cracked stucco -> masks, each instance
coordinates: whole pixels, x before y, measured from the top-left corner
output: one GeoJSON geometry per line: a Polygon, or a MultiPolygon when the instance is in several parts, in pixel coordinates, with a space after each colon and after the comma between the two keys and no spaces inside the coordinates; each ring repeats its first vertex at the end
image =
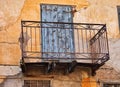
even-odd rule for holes
{"type": "MultiPolygon", "coordinates": [[[[74,18],[74,22],[95,23],[103,23],[107,25],[107,29],[109,38],[110,56],[111,59],[107,62],[108,65],[112,67],[116,70],[120,72],[120,49],[120,37],[118,23],[117,10],[116,6],[120,5],[120,1],[118,0],[79,0],[79,2],[78,4],[78,0],[53,0],[50,2],[48,1],[50,0],[0,0],[0,64],[5,65],[3,64],[15,65],[19,65],[17,66],[0,66],[0,75],[15,75],[19,73],[20,73],[19,62],[20,64],[21,53],[20,48],[20,44],[18,40],[20,36],[21,28],[21,24],[20,26],[21,20],[21,19],[26,20],[40,20],[40,12],[39,5],[41,2],[44,3],[51,3],[69,4],[77,4],[77,12],[75,13],[74,18]]],[[[6,85],[5,87],[7,87],[7,82],[6,85]]],[[[14,86],[12,87],[16,87],[18,86],[14,86]]],[[[3,81],[3,79],[0,80],[3,81]]],[[[8,81],[7,81],[8,83],[10,82],[8,81]]],[[[13,83],[15,82],[14,80],[13,83]]]]}

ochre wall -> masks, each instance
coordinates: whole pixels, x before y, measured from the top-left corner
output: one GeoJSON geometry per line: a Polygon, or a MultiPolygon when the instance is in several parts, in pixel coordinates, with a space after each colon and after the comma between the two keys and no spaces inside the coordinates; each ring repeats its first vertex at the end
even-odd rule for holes
{"type": "Polygon", "coordinates": [[[1,53],[0,58],[1,59],[0,64],[6,64],[19,65],[20,60],[21,56],[20,44],[18,40],[20,36],[21,28],[21,20],[32,20],[36,21],[37,19],[39,22],[40,18],[40,4],[42,3],[57,4],[76,5],[77,11],[74,15],[74,22],[93,23],[102,23],[107,25],[107,28],[110,44],[112,43],[112,45],[110,45],[110,51],[111,59],[115,59],[112,57],[116,57],[113,55],[117,55],[119,50],[115,50],[117,51],[116,54],[113,51],[113,49],[116,48],[116,45],[113,45],[115,40],[116,44],[120,43],[119,42],[119,32],[118,21],[117,8],[116,6],[120,4],[120,1],[118,0],[110,0],[112,1],[107,0],[101,1],[103,0],[96,1],[98,0],[87,0],[89,1],[83,0],[78,0],[80,1],[74,0],[51,0],[53,1],[47,0],[16,0],[18,1],[10,0],[12,1],[6,0],[1,0],[0,6],[0,55],[1,53]],[[115,39],[110,39],[113,38],[115,39]]]}
{"type": "MultiPolygon", "coordinates": [[[[107,29],[109,38],[110,50],[110,56],[111,60],[107,62],[107,64],[113,66],[116,70],[120,71],[120,67],[119,62],[120,62],[119,58],[120,54],[119,55],[120,49],[120,44],[119,46],[120,40],[119,27],[118,23],[117,6],[120,5],[120,1],[118,0],[0,0],[0,64],[19,65],[21,57],[21,53],[19,39],[21,31],[21,20],[32,20],[36,21],[37,19],[39,22],[40,18],[40,5],[41,3],[58,4],[77,5],[77,11],[74,15],[74,22],[94,23],[102,23],[107,25],[107,29]]],[[[5,68],[3,66],[1,70],[5,68]]],[[[5,70],[5,75],[7,74],[5,70]]],[[[8,72],[10,71],[8,68],[8,72]]],[[[17,71],[16,75],[18,73],[17,71]]],[[[19,68],[18,66],[17,68],[19,68]]],[[[16,70],[15,71],[16,73],[16,70]]]]}
{"type": "Polygon", "coordinates": [[[83,0],[76,1],[72,0],[21,0],[17,1],[11,0],[13,1],[5,0],[7,1],[1,0],[0,7],[1,5],[0,12],[0,23],[1,21],[0,28],[0,60],[1,58],[0,64],[4,64],[19,65],[21,56],[20,44],[18,39],[19,39],[21,31],[21,20],[30,20],[39,21],[40,19],[40,5],[41,3],[56,4],[74,5],[78,6],[77,7],[77,9],[88,6],[89,3],[87,1],[83,0]]]}
{"type": "MultiPolygon", "coordinates": [[[[0,0],[0,55],[1,53],[0,58],[1,59],[0,64],[6,64],[19,65],[20,60],[21,56],[20,44],[18,40],[20,36],[21,28],[21,20],[32,20],[36,21],[37,19],[39,22],[40,18],[40,5],[41,3],[58,4],[72,5],[76,5],[77,11],[74,15],[74,22],[94,23],[102,23],[107,25],[108,37],[109,35],[110,40],[110,44],[113,43],[114,45],[114,40],[115,41],[117,45],[119,42],[119,32],[118,21],[117,8],[116,6],[120,4],[120,1],[118,0],[110,0],[112,1],[107,0],[101,1],[103,0],[96,1],[98,0],[87,0],[89,1],[83,0],[51,0],[53,1],[47,0],[16,0],[18,1],[10,0],[12,1],[6,0],[0,0]],[[113,38],[115,39],[110,39],[113,38]]],[[[110,51],[111,59],[115,59],[112,57],[116,57],[113,55],[118,55],[118,52],[119,50],[115,50],[118,51],[116,52],[117,54],[114,54],[113,49],[116,48],[116,44],[115,46],[113,45],[110,45],[110,51]]]]}

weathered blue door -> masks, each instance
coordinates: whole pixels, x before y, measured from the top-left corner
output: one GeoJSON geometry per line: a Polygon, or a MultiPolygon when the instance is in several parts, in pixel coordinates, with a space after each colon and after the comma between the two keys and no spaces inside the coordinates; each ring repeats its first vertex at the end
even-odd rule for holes
{"type": "Polygon", "coordinates": [[[67,24],[61,23],[59,22],[64,22],[71,23],[73,22],[72,11],[72,6],[58,5],[54,5],[42,4],[41,7],[41,21],[44,22],[57,22],[59,23],[42,23],[42,30],[41,28],[42,32],[42,53],[43,51],[42,57],[44,58],[58,60],[64,59],[64,61],[71,61],[66,59],[68,58],[73,58],[74,48],[74,39],[73,35],[74,37],[73,25],[71,24],[67,24]]]}

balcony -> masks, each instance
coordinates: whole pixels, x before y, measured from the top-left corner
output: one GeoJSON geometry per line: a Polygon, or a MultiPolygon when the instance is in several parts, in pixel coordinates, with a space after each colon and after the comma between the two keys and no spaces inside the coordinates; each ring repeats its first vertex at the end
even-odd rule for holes
{"type": "Polygon", "coordinates": [[[106,26],[105,24],[99,24],[79,23],[73,23],[53,22],[49,22],[31,21],[21,21],[21,29],[20,44],[22,52],[22,58],[21,65],[23,72],[25,72],[28,65],[30,66],[30,65],[34,66],[35,65],[43,66],[47,67],[47,72],[49,72],[56,68],[57,67],[67,67],[67,72],[72,72],[76,65],[77,66],[83,66],[90,67],[93,71],[94,72],[96,70],[106,62],[109,58],[109,52],[107,35],[106,26]]]}

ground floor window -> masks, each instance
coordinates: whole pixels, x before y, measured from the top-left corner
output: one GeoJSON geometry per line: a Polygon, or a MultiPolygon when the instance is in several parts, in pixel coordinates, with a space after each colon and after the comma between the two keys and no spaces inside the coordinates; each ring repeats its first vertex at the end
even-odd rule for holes
{"type": "Polygon", "coordinates": [[[24,80],[24,87],[50,87],[50,80],[24,80]]]}
{"type": "Polygon", "coordinates": [[[103,87],[120,87],[120,84],[104,84],[103,87]]]}

